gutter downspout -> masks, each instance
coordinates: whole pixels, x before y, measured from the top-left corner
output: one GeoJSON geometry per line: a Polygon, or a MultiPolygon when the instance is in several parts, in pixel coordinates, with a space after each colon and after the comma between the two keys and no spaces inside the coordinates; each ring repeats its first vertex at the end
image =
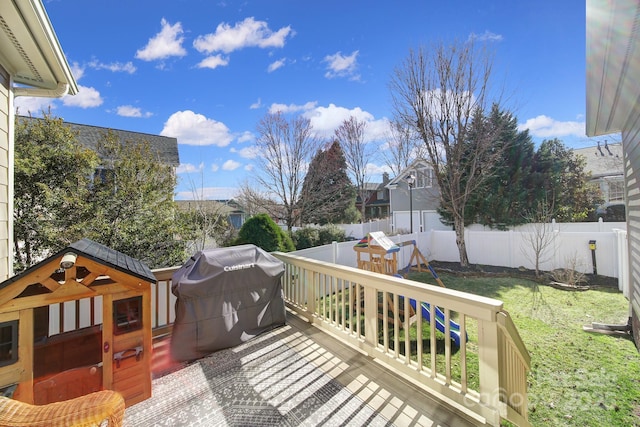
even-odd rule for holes
{"type": "Polygon", "coordinates": [[[56,98],[60,98],[68,94],[69,88],[69,83],[58,83],[56,89],[49,89],[30,87],[21,87],[23,86],[13,88],[14,97],[23,96],[35,97],[56,98]]]}

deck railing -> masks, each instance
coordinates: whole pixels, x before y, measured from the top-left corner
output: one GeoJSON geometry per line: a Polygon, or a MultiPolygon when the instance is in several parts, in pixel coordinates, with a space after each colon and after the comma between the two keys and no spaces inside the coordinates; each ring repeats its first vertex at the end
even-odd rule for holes
{"type": "Polygon", "coordinates": [[[171,328],[175,319],[175,302],[177,298],[171,292],[172,277],[173,273],[179,269],[179,267],[169,267],[171,268],[156,269],[152,271],[156,277],[157,283],[152,286],[152,295],[151,299],[152,305],[152,320],[153,336],[156,337],[167,334],[171,332],[171,328]]]}
{"type": "MultiPolygon", "coordinates": [[[[509,314],[504,309],[501,301],[394,277],[282,253],[274,253],[285,265],[283,289],[287,306],[324,331],[376,358],[390,369],[431,392],[452,408],[489,425],[499,425],[502,418],[519,425],[528,426],[527,407],[527,375],[530,365],[529,355],[509,314]],[[441,331],[437,327],[439,315],[435,310],[422,310],[424,304],[441,309],[441,331]],[[454,341],[457,334],[459,345],[454,341]]],[[[171,292],[171,277],[178,267],[153,271],[159,282],[153,287],[152,300],[154,336],[169,333],[175,316],[174,308],[175,298],[171,292]]]]}
{"type": "Polygon", "coordinates": [[[530,366],[530,357],[508,313],[504,309],[501,301],[399,278],[282,253],[274,253],[286,266],[283,287],[287,305],[318,327],[345,342],[360,349],[410,380],[419,384],[457,410],[490,425],[499,425],[502,418],[519,425],[529,425],[527,414],[527,376],[530,366]]]}

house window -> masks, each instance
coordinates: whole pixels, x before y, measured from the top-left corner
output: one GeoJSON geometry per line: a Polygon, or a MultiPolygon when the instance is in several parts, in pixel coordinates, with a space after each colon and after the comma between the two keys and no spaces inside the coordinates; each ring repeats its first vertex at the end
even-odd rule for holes
{"type": "Polygon", "coordinates": [[[106,184],[115,181],[115,170],[111,169],[100,166],[100,167],[96,168],[92,177],[92,184],[97,185],[106,184]]]}
{"type": "Polygon", "coordinates": [[[113,305],[114,333],[117,335],[141,329],[142,327],[142,297],[138,296],[122,300],[114,301],[113,305]]]}
{"type": "Polygon", "coordinates": [[[18,323],[17,319],[12,321],[4,322],[0,323],[0,366],[6,366],[15,363],[18,357],[18,323]]]}
{"type": "Polygon", "coordinates": [[[380,190],[378,191],[376,196],[377,200],[384,200],[385,198],[384,194],[384,190],[380,190]]]}
{"type": "Polygon", "coordinates": [[[415,171],[416,181],[415,188],[428,188],[433,186],[433,170],[430,168],[420,168],[415,171]]]}
{"type": "Polygon", "coordinates": [[[608,192],[609,198],[608,202],[615,201],[624,201],[624,181],[609,181],[608,185],[609,187],[608,192]]]}

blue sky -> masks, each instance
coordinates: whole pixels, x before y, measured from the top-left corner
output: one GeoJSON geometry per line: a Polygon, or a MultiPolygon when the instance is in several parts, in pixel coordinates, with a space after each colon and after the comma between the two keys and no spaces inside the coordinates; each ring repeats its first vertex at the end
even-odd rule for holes
{"type": "MultiPolygon", "coordinates": [[[[202,0],[129,0],[123,1],[45,0],[45,7],[80,88],[79,94],[56,100],[37,98],[16,98],[19,114],[38,113],[44,108],[52,107],[52,114],[70,122],[177,137],[181,162],[176,199],[223,199],[232,197],[239,184],[256,175],[256,152],[253,148],[258,121],[270,111],[278,110],[307,116],[318,135],[329,140],[335,128],[351,115],[367,121],[373,143],[380,143],[392,113],[388,86],[393,69],[404,59],[410,49],[440,41],[466,40],[472,37],[488,41],[495,52],[493,85],[503,85],[509,95],[506,105],[537,141],[557,137],[573,148],[595,146],[596,140],[585,137],[585,0],[495,1],[321,1],[285,0],[214,1],[202,0]]],[[[369,172],[374,182],[386,168],[382,158],[372,161],[369,172]]]]}

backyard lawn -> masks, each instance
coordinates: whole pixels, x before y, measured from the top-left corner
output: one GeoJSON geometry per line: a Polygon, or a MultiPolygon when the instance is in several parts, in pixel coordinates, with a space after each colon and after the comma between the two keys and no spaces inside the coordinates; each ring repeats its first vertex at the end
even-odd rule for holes
{"type": "MultiPolygon", "coordinates": [[[[529,378],[529,419],[534,426],[640,426],[640,356],[632,341],[626,338],[585,332],[582,328],[592,322],[626,324],[628,316],[628,301],[617,290],[605,288],[580,292],[560,290],[523,279],[503,277],[468,277],[440,274],[441,279],[447,287],[501,300],[512,317],[531,356],[532,369],[529,378]]],[[[418,281],[433,283],[433,277],[426,273],[412,273],[409,278],[418,281]]]]}

